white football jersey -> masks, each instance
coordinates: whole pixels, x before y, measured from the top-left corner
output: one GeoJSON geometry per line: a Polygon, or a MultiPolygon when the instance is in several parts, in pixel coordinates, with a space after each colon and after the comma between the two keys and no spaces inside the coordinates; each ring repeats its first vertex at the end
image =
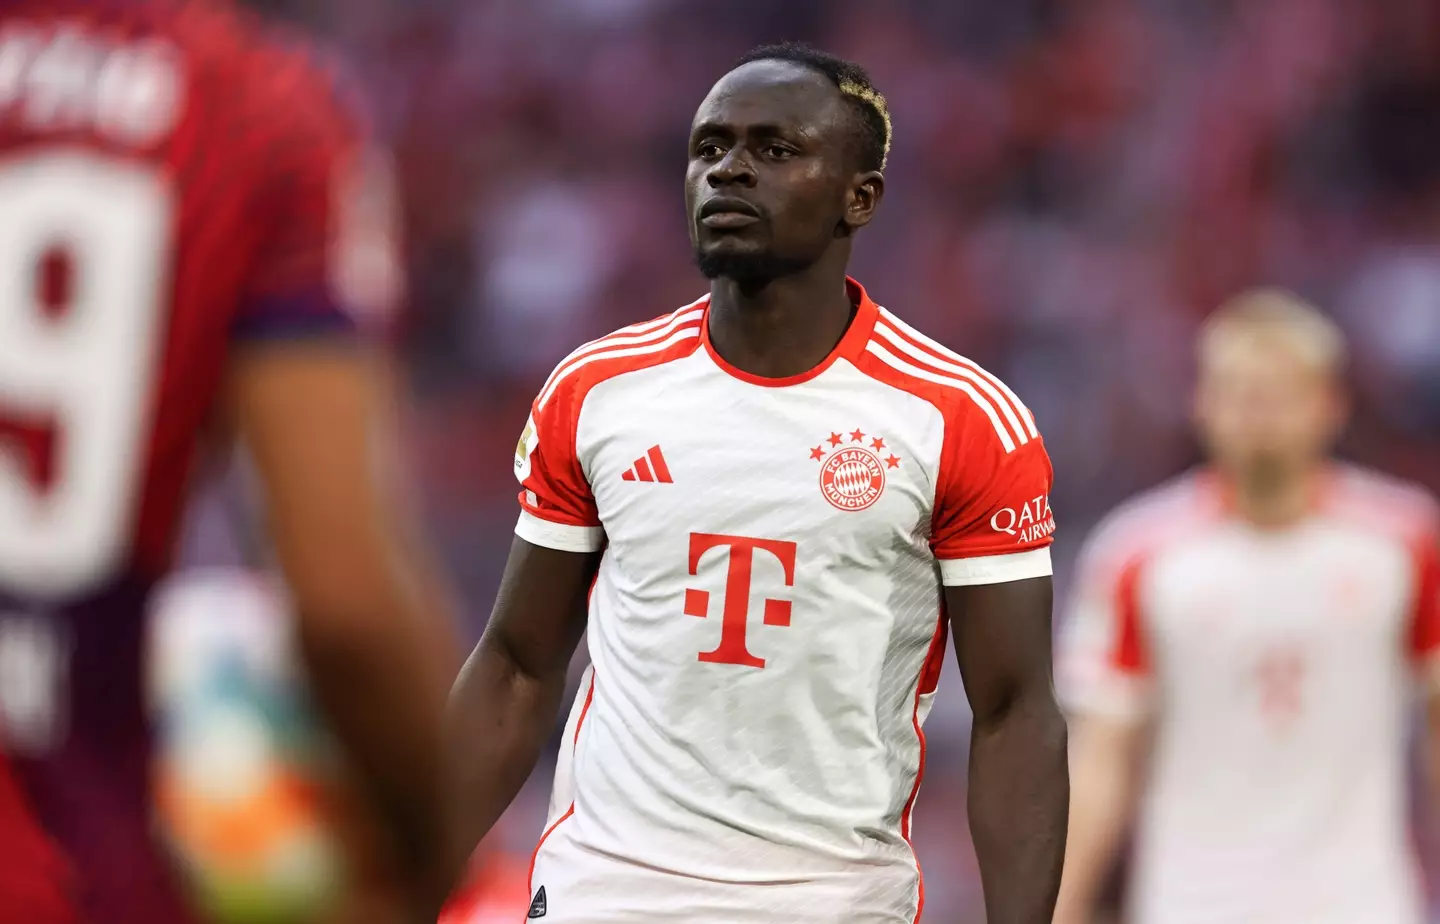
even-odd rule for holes
{"type": "Polygon", "coordinates": [[[847,922],[911,924],[919,915],[924,893],[908,835],[924,762],[924,723],[947,642],[941,585],[993,583],[1049,576],[1051,467],[1031,414],[999,380],[906,326],[850,282],[858,313],[832,355],[810,372],[787,379],[759,378],[729,366],[708,343],[705,300],[583,346],[561,363],[542,389],[516,453],[516,474],[522,483],[519,537],[542,547],[604,554],[590,602],[588,641],[593,669],[571,713],[551,819],[532,866],[533,915],[560,924],[847,922]]]}
{"type": "Polygon", "coordinates": [[[1083,555],[1075,606],[1064,626],[1058,672],[1063,697],[1073,712],[1154,721],[1155,736],[1141,809],[1130,897],[1130,920],[1147,924],[1421,924],[1422,899],[1406,830],[1406,733],[1417,668],[1428,668],[1440,647],[1440,565],[1435,506],[1425,493],[1359,470],[1340,467],[1331,472],[1310,516],[1291,528],[1265,530],[1236,518],[1216,475],[1194,474],[1126,506],[1099,529],[1083,555]]]}

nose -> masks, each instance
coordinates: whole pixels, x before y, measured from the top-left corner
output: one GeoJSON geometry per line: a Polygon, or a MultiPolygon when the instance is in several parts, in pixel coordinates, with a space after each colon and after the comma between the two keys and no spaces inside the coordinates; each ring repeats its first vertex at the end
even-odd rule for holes
{"type": "Polygon", "coordinates": [[[748,187],[754,187],[756,175],[741,145],[735,145],[722,158],[711,167],[706,176],[709,185],[713,188],[736,184],[748,187]]]}

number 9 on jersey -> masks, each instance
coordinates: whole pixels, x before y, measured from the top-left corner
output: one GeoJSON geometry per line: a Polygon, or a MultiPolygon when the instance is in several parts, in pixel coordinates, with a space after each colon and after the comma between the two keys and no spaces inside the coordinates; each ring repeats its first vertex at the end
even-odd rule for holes
{"type": "Polygon", "coordinates": [[[0,586],[28,595],[77,595],[110,577],[126,550],[136,511],[137,488],[169,260],[173,199],[165,181],[152,170],[90,154],[44,152],[0,161],[0,586]],[[44,431],[54,443],[52,476],[39,479],[25,441],[4,438],[27,429],[44,431]],[[61,266],[62,285],[46,285],[46,265],[61,266]]]}

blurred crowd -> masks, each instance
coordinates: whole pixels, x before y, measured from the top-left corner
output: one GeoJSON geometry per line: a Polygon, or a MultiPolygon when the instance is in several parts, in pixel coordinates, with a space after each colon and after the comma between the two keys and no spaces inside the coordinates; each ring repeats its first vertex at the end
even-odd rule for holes
{"type": "MultiPolygon", "coordinates": [[[[687,133],[693,109],[733,58],[755,44],[798,38],[864,63],[892,105],[896,137],[881,216],[860,238],[854,272],[881,304],[1002,376],[1031,406],[1055,460],[1059,592],[1078,539],[1113,503],[1190,465],[1199,457],[1187,421],[1195,325],[1220,299],[1257,282],[1290,287],[1335,314],[1352,337],[1357,414],[1346,454],[1440,490],[1440,2],[1430,0],[731,0],[721,4],[666,0],[291,0],[273,4],[329,41],[349,63],[401,168],[412,298],[398,343],[415,393],[407,442],[434,539],[459,582],[471,638],[482,628],[516,516],[510,458],[530,400],[555,362],[581,341],[694,300],[706,286],[691,264],[680,195],[687,133]]],[[[930,730],[933,752],[916,838],[927,869],[927,914],[939,922],[974,919],[979,887],[963,822],[966,718],[958,677],[949,677],[930,730]]],[[[546,779],[517,807],[513,849],[527,851],[539,829],[546,779]]],[[[196,558],[224,556],[202,527],[196,558]]]]}

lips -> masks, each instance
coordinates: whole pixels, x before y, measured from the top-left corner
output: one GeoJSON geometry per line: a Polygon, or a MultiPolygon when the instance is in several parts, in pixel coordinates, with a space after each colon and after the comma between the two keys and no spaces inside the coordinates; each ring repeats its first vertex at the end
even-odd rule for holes
{"type": "Polygon", "coordinates": [[[757,208],[744,200],[730,197],[715,197],[706,201],[699,210],[698,216],[701,224],[711,229],[730,229],[744,227],[758,222],[761,216],[757,208]]]}

